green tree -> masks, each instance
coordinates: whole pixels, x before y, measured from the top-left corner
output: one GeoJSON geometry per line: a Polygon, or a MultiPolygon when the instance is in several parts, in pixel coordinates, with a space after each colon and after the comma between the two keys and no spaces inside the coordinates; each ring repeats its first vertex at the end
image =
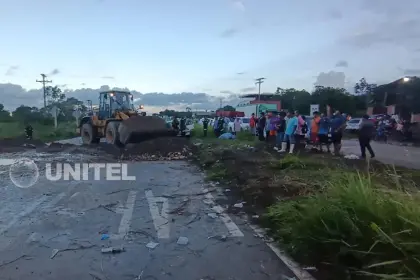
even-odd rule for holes
{"type": "Polygon", "coordinates": [[[320,110],[323,112],[327,105],[331,106],[335,110],[339,110],[342,112],[354,114],[357,110],[357,103],[354,95],[352,95],[342,88],[325,87],[321,86],[316,86],[314,91],[311,96],[311,104],[320,104],[320,110]]]}
{"type": "Polygon", "coordinates": [[[0,104],[0,122],[8,122],[12,120],[12,118],[9,111],[5,110],[4,105],[2,104],[0,104]]]}
{"type": "Polygon", "coordinates": [[[372,84],[368,83],[364,77],[362,78],[361,78],[359,82],[355,84],[354,90],[356,95],[363,96],[364,96],[366,105],[366,107],[369,105],[374,105],[379,101],[375,99],[374,93],[375,89],[377,86],[376,84],[372,84]]]}
{"type": "Polygon", "coordinates": [[[236,111],[236,110],[233,106],[227,105],[222,108],[221,109],[221,110],[226,111],[236,111]]]}
{"type": "Polygon", "coordinates": [[[57,86],[51,87],[53,86],[50,86],[46,88],[46,96],[48,101],[48,105],[59,103],[63,102],[66,96],[65,95],[59,87],[57,86]]]}

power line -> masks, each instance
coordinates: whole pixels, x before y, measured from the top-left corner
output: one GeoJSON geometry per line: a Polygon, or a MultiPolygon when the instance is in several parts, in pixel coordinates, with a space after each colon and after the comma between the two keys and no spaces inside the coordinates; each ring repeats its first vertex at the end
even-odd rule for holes
{"type": "Polygon", "coordinates": [[[42,76],[42,80],[37,80],[35,81],[43,84],[43,93],[44,105],[44,109],[47,106],[46,101],[46,84],[48,83],[52,83],[52,81],[50,80],[46,80],[46,77],[48,77],[44,74],[39,74],[42,76]]]}
{"type": "Polygon", "coordinates": [[[255,81],[255,85],[259,84],[258,85],[258,100],[260,100],[261,90],[261,85],[264,81],[263,80],[267,79],[263,77],[262,77],[260,78],[255,79],[256,83],[255,81]]]}

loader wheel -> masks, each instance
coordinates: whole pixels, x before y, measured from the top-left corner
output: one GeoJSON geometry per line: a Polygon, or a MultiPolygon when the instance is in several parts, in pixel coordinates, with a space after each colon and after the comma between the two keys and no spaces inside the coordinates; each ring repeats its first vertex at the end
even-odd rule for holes
{"type": "Polygon", "coordinates": [[[110,144],[114,145],[118,147],[122,147],[123,145],[120,140],[118,129],[119,123],[117,122],[109,122],[106,128],[105,135],[106,141],[109,145],[110,144]]]}
{"type": "Polygon", "coordinates": [[[99,143],[100,138],[97,138],[95,131],[90,123],[84,123],[82,127],[80,132],[83,144],[85,144],[87,145],[99,143]]]}

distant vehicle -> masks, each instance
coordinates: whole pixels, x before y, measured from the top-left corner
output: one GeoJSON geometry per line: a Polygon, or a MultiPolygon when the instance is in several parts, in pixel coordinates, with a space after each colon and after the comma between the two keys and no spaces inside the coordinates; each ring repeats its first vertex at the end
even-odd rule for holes
{"type": "Polygon", "coordinates": [[[216,111],[216,116],[229,117],[227,118],[243,117],[245,116],[244,112],[236,111],[225,111],[220,110],[216,111]]]}
{"type": "Polygon", "coordinates": [[[349,132],[355,132],[359,130],[360,124],[362,120],[362,118],[353,118],[348,121],[347,122],[345,130],[349,132]]]}
{"type": "MultiPolygon", "coordinates": [[[[246,131],[250,130],[250,118],[244,117],[239,117],[239,118],[241,121],[241,131],[246,131]]],[[[229,132],[233,132],[234,130],[234,121],[230,121],[232,122],[229,122],[228,127],[229,132]]]]}

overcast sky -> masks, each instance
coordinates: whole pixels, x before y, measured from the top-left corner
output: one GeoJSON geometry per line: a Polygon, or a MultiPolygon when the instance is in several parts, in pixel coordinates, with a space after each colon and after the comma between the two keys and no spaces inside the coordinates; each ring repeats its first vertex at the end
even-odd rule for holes
{"type": "MultiPolygon", "coordinates": [[[[255,92],[254,79],[260,77],[268,78],[262,86],[263,91],[274,92],[277,86],[311,89],[315,83],[350,88],[363,76],[370,82],[382,83],[391,81],[406,75],[420,75],[420,0],[323,0],[319,1],[307,0],[121,0],[0,0],[0,32],[2,39],[0,46],[0,102],[12,107],[24,102],[38,104],[42,96],[36,91],[27,91],[40,88],[40,84],[35,82],[40,73],[48,74],[53,83],[69,90],[67,95],[73,95],[72,90],[84,88],[97,89],[104,85],[126,88],[144,93],[152,92],[175,93],[184,92],[205,93],[211,102],[219,102],[208,96],[222,96],[226,98],[231,94],[255,92]],[[19,86],[4,85],[9,83],[19,86]]],[[[150,100],[152,106],[164,106],[164,95],[157,101],[150,100]]],[[[194,103],[196,97],[190,95],[184,103],[194,103]]],[[[175,97],[166,96],[171,103],[175,97]]],[[[84,96],[79,90],[77,95],[84,96]]]]}

